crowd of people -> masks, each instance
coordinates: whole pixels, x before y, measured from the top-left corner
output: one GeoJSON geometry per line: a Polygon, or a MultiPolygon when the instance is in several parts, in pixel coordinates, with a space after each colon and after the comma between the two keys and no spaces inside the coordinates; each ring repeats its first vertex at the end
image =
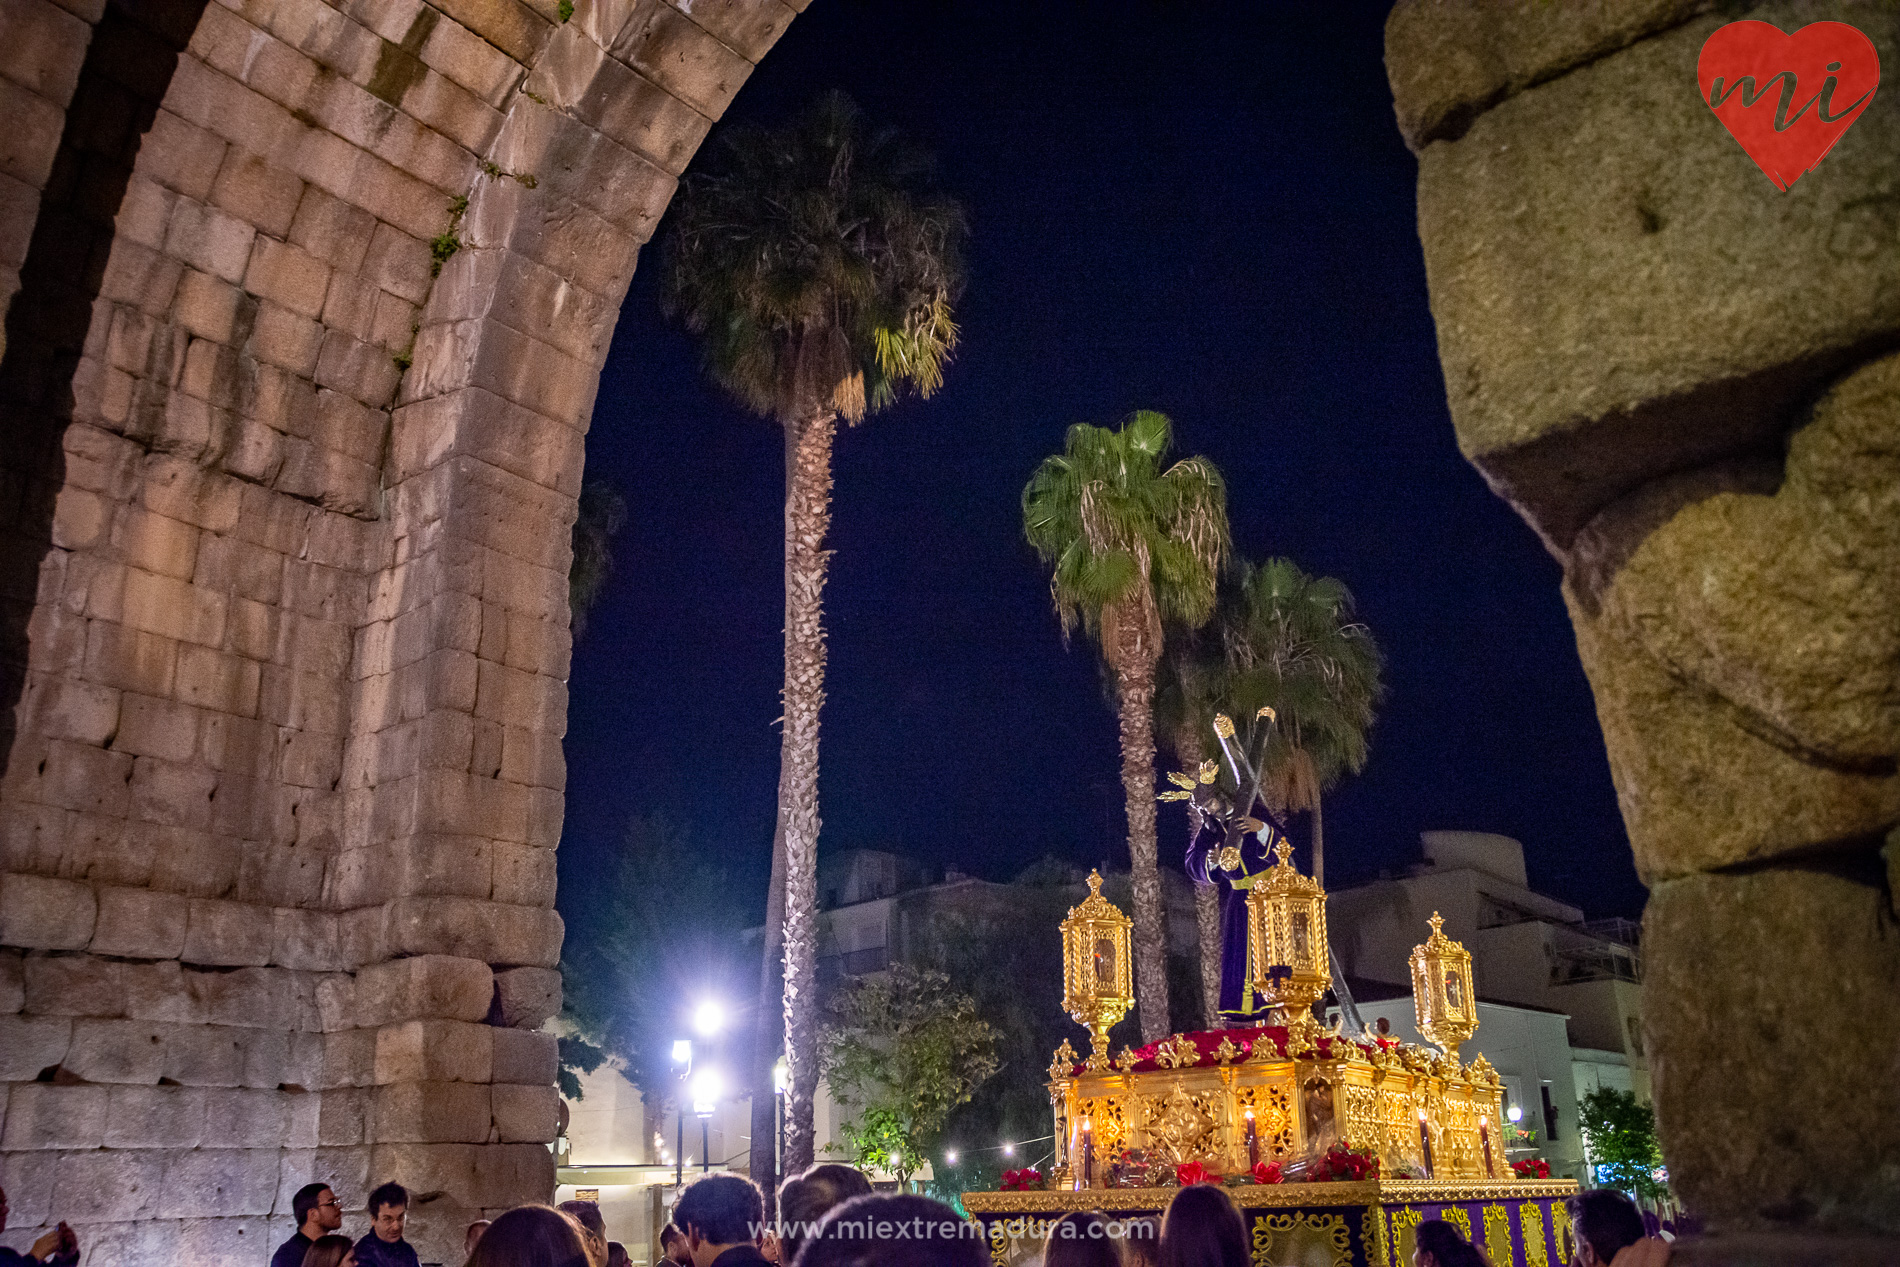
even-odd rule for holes
{"type": "MultiPolygon", "coordinates": [[[[915,1195],[876,1193],[865,1175],[850,1166],[824,1162],[786,1181],[779,1190],[777,1219],[767,1223],[762,1192],[749,1179],[730,1173],[704,1175],[682,1188],[660,1237],[663,1267],[985,1267],[991,1256],[983,1230],[941,1202],[915,1195]]],[[[1242,1213],[1222,1187],[1199,1183],[1176,1192],[1160,1220],[1111,1217],[1099,1211],[1072,1211],[1049,1226],[1040,1267],[1250,1267],[1253,1258],[1242,1213]]],[[[598,1204],[570,1200],[558,1206],[528,1204],[468,1226],[463,1267],[633,1267],[623,1245],[610,1239],[598,1204]]],[[[342,1213],[331,1187],[314,1183],[300,1190],[292,1203],[299,1230],[276,1251],[271,1267],[418,1267],[417,1255],[403,1237],[410,1196],[400,1185],[389,1182],[369,1196],[370,1230],[354,1242],[338,1233],[342,1213]]],[[[1597,1189],[1569,1199],[1570,1267],[1665,1267],[1669,1243],[1648,1234],[1642,1213],[1621,1193],[1597,1189]]],[[[1489,1258],[1452,1223],[1434,1219],[1417,1225],[1411,1267],[1493,1267],[1489,1258]]]]}

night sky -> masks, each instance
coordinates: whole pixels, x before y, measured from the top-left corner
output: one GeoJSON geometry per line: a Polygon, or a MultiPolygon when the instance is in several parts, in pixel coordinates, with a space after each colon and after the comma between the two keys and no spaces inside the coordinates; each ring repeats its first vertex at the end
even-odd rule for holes
{"type": "MultiPolygon", "coordinates": [[[[1385,5],[814,0],[740,92],[726,120],[778,122],[833,86],[937,155],[942,184],[967,207],[972,231],[960,350],[938,397],[904,402],[838,438],[828,615],[830,663],[821,755],[822,850],[881,847],[1002,880],[1042,854],[1127,866],[1115,725],[1091,646],[1062,647],[1044,573],[1021,536],[1019,493],[1075,421],[1110,424],[1137,407],[1171,415],[1180,454],[1206,453],[1227,476],[1236,547],[1251,559],[1277,553],[1347,582],[1388,658],[1389,698],[1372,736],[1370,765],[1327,800],[1328,878],[1334,888],[1418,861],[1420,829],[1501,831],[1524,840],[1532,884],[1598,916],[1637,914],[1643,902],[1551,557],[1457,452],[1445,401],[1415,224],[1415,163],[1397,134],[1381,56],[1385,5]]],[[[693,341],[661,318],[651,250],[623,308],[589,434],[587,472],[618,486],[631,507],[611,580],[573,657],[562,888],[569,897],[612,856],[629,814],[663,812],[730,863],[741,883],[728,899],[762,906],[778,772],[783,433],[721,397],[700,370],[693,341]]],[[[1182,808],[1162,807],[1163,862],[1178,867],[1182,808]]]]}

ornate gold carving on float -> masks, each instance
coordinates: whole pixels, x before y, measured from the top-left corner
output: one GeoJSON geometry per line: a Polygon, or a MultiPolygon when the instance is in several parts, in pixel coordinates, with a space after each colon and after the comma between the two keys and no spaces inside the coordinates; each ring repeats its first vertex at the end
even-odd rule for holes
{"type": "Polygon", "coordinates": [[[1525,1258],[1528,1267],[1548,1267],[1548,1259],[1541,1208],[1535,1202],[1521,1202],[1518,1208],[1520,1228],[1525,1258]]]}
{"type": "Polygon", "coordinates": [[[1102,879],[1097,871],[1088,877],[1089,895],[1078,907],[1072,908],[1060,926],[1064,949],[1065,993],[1062,1005],[1075,1021],[1090,1032],[1092,1043],[1088,1066],[1099,1071],[1108,1065],[1108,1030],[1125,1015],[1133,1003],[1130,939],[1131,920],[1100,895],[1102,879]]]}

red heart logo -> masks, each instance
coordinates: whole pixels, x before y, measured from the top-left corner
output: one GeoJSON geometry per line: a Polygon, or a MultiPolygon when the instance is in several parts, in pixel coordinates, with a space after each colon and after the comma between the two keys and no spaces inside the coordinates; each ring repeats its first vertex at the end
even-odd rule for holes
{"type": "Polygon", "coordinates": [[[1720,27],[1704,42],[1696,72],[1704,101],[1778,189],[1785,191],[1820,162],[1873,98],[1879,79],[1879,58],[1871,41],[1856,28],[1840,22],[1816,22],[1790,35],[1763,21],[1741,20],[1720,27]]]}

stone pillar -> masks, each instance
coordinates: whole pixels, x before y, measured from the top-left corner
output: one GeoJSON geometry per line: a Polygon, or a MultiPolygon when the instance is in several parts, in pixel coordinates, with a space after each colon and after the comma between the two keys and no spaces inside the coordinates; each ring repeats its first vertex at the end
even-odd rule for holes
{"type": "Polygon", "coordinates": [[[568,19],[553,0],[111,0],[1,0],[0,299],[8,300],[0,417],[0,665],[7,669],[0,806],[0,1167],[17,1247],[61,1219],[79,1228],[89,1263],[257,1263],[290,1231],[290,1195],[307,1181],[329,1182],[352,1212],[385,1179],[412,1189],[411,1234],[426,1260],[456,1261],[466,1221],[553,1193],[555,1039],[540,1026],[560,1008],[561,921],[552,908],[564,779],[569,539],[594,388],[636,257],[711,124],[796,11],[779,0],[583,0],[568,19]]]}
{"type": "Polygon", "coordinates": [[[1387,22],[1387,62],[1401,128],[1420,161],[1419,220],[1450,406],[1463,451],[1540,534],[1565,568],[1564,591],[1597,704],[1639,872],[1652,891],[1645,922],[1645,1024],[1663,1144],[1679,1194],[1719,1232],[1837,1236],[1900,1231],[1900,951],[1891,856],[1879,851],[1900,817],[1900,195],[1900,112],[1869,109],[1814,173],[1778,193],[1699,99],[1694,70],[1702,41],[1725,21],[1750,16],[1791,31],[1822,16],[1857,26],[1900,66],[1900,19],[1889,4],[1847,0],[1822,15],[1799,3],[1717,7],[1699,0],[1623,0],[1589,5],[1409,0],[1387,22]]]}

